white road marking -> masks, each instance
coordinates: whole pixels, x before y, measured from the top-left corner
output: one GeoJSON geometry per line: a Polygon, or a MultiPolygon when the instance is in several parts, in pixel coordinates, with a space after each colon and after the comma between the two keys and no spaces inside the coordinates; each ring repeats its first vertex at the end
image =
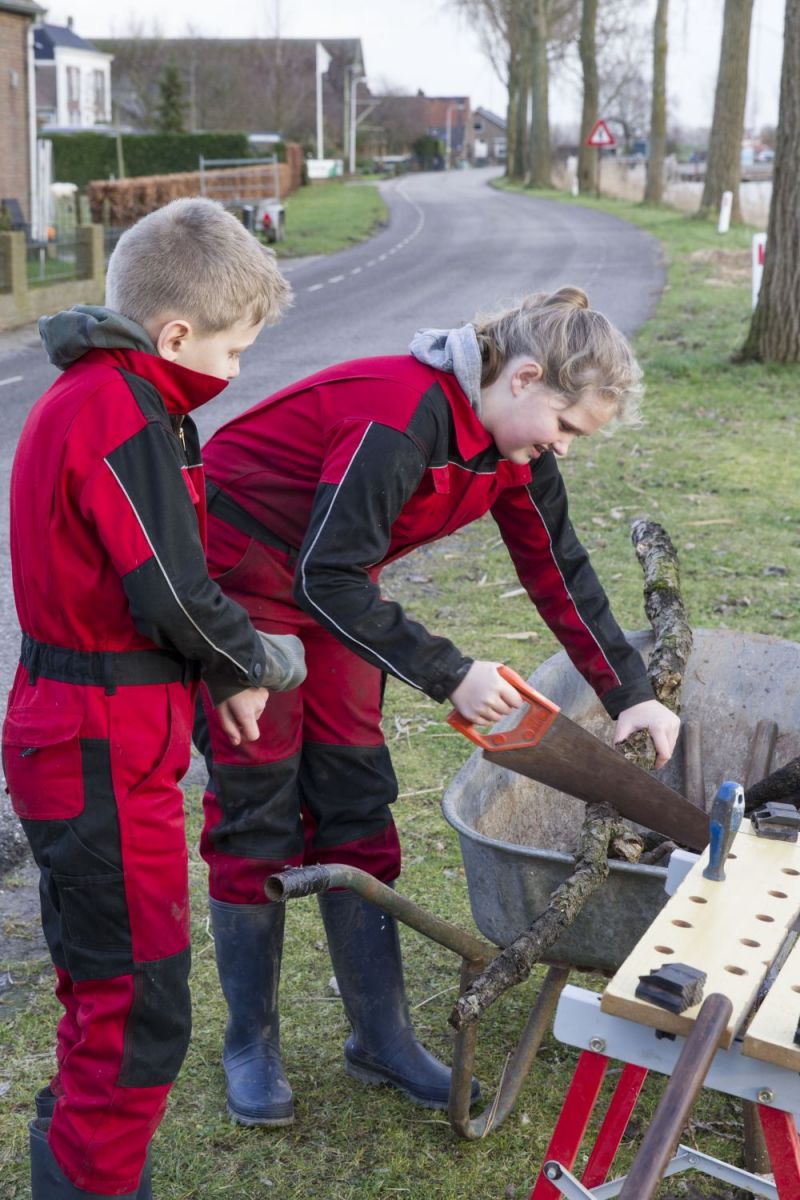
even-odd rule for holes
{"type": "Polygon", "coordinates": [[[3,386],[23,381],[23,376],[13,376],[0,380],[0,386],[3,386]]]}
{"type": "Polygon", "coordinates": [[[361,272],[362,268],[361,267],[357,267],[352,269],[351,270],[350,274],[355,275],[361,272]]]}
{"type": "Polygon", "coordinates": [[[318,284],[310,285],[307,290],[310,292],[313,292],[322,289],[325,285],[322,283],[316,283],[318,284]]]}
{"type": "Polygon", "coordinates": [[[332,284],[338,283],[346,277],[341,274],[329,278],[328,282],[332,284]]]}

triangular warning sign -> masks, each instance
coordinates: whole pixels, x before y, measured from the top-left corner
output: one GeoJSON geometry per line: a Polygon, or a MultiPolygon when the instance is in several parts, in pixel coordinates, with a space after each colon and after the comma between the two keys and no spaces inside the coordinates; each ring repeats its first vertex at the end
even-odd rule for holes
{"type": "Polygon", "coordinates": [[[596,148],[610,148],[616,146],[616,140],[609,129],[605,121],[601,119],[595,123],[585,144],[588,146],[596,148]]]}

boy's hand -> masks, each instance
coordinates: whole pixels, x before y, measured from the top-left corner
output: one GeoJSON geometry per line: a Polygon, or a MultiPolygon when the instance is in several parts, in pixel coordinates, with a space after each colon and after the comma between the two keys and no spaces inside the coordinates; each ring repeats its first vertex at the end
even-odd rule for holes
{"type": "Polygon", "coordinates": [[[625,740],[637,730],[647,729],[652,739],[656,752],[655,768],[663,767],[669,760],[675,747],[680,728],[680,718],[656,699],[634,705],[620,713],[617,719],[614,741],[616,744],[625,740]]]}
{"type": "Polygon", "coordinates": [[[523,705],[524,701],[515,688],[501,677],[498,671],[499,662],[475,661],[459,685],[449,697],[456,708],[467,720],[483,724],[491,724],[523,705]]]}
{"type": "Polygon", "coordinates": [[[216,708],[216,712],[224,731],[233,745],[238,746],[243,741],[256,741],[260,735],[258,721],[265,708],[269,693],[265,688],[248,688],[222,701],[216,708]]]}

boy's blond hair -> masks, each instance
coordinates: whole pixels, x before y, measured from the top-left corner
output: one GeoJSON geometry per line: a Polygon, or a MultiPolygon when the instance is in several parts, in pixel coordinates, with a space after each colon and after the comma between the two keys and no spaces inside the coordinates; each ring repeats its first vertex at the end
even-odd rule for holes
{"type": "Polygon", "coordinates": [[[292,296],[291,287],[278,269],[273,251],[257,241],[232,214],[215,201],[199,198],[177,199],[142,218],[122,235],[109,261],[106,283],[106,305],[141,325],[156,319],[186,318],[200,335],[218,333],[244,319],[252,324],[277,322],[292,296]]]}
{"type": "Polygon", "coordinates": [[[519,356],[529,356],[542,366],[544,384],[574,403],[585,393],[594,393],[614,405],[617,419],[630,424],[639,421],[639,404],[643,390],[641,382],[642,372],[626,339],[602,314],[589,308],[588,297],[580,288],[564,287],[552,294],[538,293],[527,296],[518,307],[500,313],[478,318],[473,322],[483,362],[481,384],[486,387],[497,378],[508,361],[519,356]]]}

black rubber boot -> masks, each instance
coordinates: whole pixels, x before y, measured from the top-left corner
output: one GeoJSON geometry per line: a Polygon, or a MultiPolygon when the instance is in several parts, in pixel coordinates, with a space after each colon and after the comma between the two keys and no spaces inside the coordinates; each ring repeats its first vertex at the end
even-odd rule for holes
{"type": "MultiPolygon", "coordinates": [[[[29,1124],[31,1168],[31,1200],[89,1200],[93,1197],[103,1197],[111,1194],[90,1192],[76,1188],[66,1177],[61,1170],[50,1148],[47,1139],[48,1120],[37,1119],[29,1124]]],[[[148,1182],[146,1191],[142,1190],[145,1182],[144,1173],[138,1191],[116,1196],[116,1200],[152,1200],[152,1192],[148,1182]]],[[[146,1171],[149,1179],[149,1168],[145,1167],[146,1171]]]]}
{"type": "MultiPolygon", "coordinates": [[[[352,1077],[369,1084],[388,1083],[402,1091],[414,1102],[424,1107],[446,1109],[452,1071],[425,1049],[413,1033],[405,992],[400,943],[396,920],[382,910],[349,890],[322,894],[318,898],[334,969],[344,1007],[353,1031],[344,1048],[345,1068],[352,1077]]],[[[477,1081],[473,1079],[471,1101],[475,1101],[481,1093],[477,1081]]]]}
{"type": "Polygon", "coordinates": [[[284,904],[240,905],[210,899],[210,908],[219,976],[229,1013],[224,1045],[223,1060],[228,1092],[228,1111],[235,1121],[244,1125],[285,1126],[294,1120],[292,1094],[280,1057],[278,995],[285,915],[284,904]]]}
{"type": "Polygon", "coordinates": [[[51,1090],[49,1083],[47,1086],[40,1089],[35,1095],[35,1103],[37,1120],[48,1120],[52,1118],[57,1099],[51,1090]]]}
{"type": "MultiPolygon", "coordinates": [[[[37,1120],[31,1127],[31,1136],[34,1137],[34,1125],[38,1134],[46,1131],[55,1109],[57,1098],[51,1091],[50,1084],[36,1092],[35,1100],[37,1115],[37,1120]]],[[[149,1148],[140,1179],[139,1187],[135,1195],[137,1200],[152,1200],[152,1186],[150,1152],[149,1148]]]]}

